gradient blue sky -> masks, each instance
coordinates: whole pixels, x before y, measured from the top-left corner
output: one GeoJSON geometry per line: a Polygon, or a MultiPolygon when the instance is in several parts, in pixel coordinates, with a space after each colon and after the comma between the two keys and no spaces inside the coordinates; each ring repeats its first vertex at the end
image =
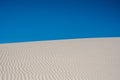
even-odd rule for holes
{"type": "Polygon", "coordinates": [[[104,37],[120,37],[120,1],[118,0],[0,0],[0,43],[22,42],[29,41],[51,40],[62,39],[85,38],[89,38],[104,37]]]}

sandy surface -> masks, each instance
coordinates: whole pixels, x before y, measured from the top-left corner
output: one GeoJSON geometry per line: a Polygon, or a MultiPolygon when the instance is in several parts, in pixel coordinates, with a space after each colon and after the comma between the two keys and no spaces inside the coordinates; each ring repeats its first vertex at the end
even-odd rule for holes
{"type": "Polygon", "coordinates": [[[77,39],[52,41],[30,42],[19,43],[5,44],[0,44],[0,80],[120,80],[120,38],[102,38],[98,39],[77,39]]]}

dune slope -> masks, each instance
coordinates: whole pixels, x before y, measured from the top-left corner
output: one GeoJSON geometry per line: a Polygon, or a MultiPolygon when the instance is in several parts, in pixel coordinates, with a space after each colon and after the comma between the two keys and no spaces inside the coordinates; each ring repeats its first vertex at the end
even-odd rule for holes
{"type": "Polygon", "coordinates": [[[77,39],[52,41],[32,42],[17,43],[7,44],[0,44],[0,80],[120,80],[120,38],[101,38],[97,39],[77,39]]]}

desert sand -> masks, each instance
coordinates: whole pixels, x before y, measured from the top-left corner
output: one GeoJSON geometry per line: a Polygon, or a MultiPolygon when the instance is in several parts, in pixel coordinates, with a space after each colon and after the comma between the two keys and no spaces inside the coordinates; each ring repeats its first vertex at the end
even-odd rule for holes
{"type": "Polygon", "coordinates": [[[101,38],[81,39],[76,39],[62,40],[44,41],[26,42],[18,43],[0,44],[0,80],[120,80],[120,39],[119,37],[117,38],[101,38]]]}

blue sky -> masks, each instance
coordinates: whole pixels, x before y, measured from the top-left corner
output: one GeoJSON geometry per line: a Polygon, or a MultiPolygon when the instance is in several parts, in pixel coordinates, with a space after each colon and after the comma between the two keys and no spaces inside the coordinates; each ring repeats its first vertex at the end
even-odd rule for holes
{"type": "Polygon", "coordinates": [[[51,40],[61,39],[65,39],[84,38],[88,38],[107,37],[120,37],[120,4],[119,6],[120,1],[118,0],[70,0],[10,0],[12,1],[6,0],[0,0],[0,43],[22,42],[31,41],[51,40]]]}

